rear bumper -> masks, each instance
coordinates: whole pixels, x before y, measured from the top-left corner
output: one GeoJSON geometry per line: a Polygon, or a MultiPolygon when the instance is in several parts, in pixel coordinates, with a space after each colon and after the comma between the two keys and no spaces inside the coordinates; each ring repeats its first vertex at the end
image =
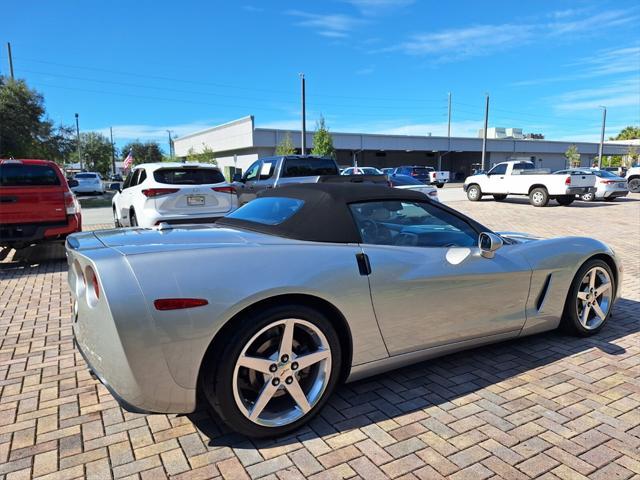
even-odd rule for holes
{"type": "Polygon", "coordinates": [[[81,218],[79,214],[67,216],[67,222],[52,222],[25,224],[8,224],[0,226],[0,245],[14,244],[19,243],[30,243],[47,240],[61,239],[72,233],[81,231],[81,218]]]}
{"type": "Polygon", "coordinates": [[[593,187],[570,187],[566,188],[566,194],[569,195],[580,195],[588,193],[595,193],[597,189],[595,186],[593,187]]]}
{"type": "MultiPolygon", "coordinates": [[[[625,189],[626,190],[609,190],[602,192],[602,198],[611,198],[624,197],[628,195],[629,191],[625,189]]],[[[596,193],[596,198],[599,197],[599,192],[596,193]]]]}

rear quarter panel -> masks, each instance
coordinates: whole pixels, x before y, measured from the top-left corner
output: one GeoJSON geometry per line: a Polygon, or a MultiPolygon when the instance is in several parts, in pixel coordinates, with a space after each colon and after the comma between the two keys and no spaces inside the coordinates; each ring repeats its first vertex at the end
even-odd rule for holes
{"type": "Polygon", "coordinates": [[[262,300],[285,294],[307,294],[321,298],[335,306],[345,317],[351,329],[353,344],[353,364],[363,363],[386,357],[387,353],[378,328],[371,302],[367,277],[359,274],[355,254],[362,251],[357,245],[337,245],[300,242],[295,245],[259,245],[211,247],[127,256],[154,319],[155,335],[163,349],[167,363],[177,383],[186,388],[194,388],[202,358],[215,335],[225,323],[242,310],[262,300]],[[152,304],[155,299],[172,297],[206,298],[210,304],[199,308],[161,312],[153,309],[152,304]]]}

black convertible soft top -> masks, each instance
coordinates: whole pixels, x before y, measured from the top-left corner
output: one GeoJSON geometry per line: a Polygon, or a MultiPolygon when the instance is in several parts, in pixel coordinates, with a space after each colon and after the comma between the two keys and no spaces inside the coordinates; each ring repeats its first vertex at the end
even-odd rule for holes
{"type": "MultiPolygon", "coordinates": [[[[361,237],[348,204],[373,201],[386,201],[390,200],[433,203],[425,194],[415,191],[393,188],[377,184],[331,183],[308,183],[306,184],[293,184],[261,192],[257,197],[281,197],[297,199],[304,202],[301,208],[293,215],[279,224],[271,225],[236,218],[224,217],[217,221],[217,225],[246,229],[283,237],[309,241],[339,243],[361,243],[361,237]]],[[[438,204],[439,207],[467,221],[479,232],[489,230],[471,219],[443,205],[438,204]]]]}

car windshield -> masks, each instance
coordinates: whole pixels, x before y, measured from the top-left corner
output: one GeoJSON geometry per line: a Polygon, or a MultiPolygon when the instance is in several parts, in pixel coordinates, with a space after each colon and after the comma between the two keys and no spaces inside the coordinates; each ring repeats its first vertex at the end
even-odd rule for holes
{"type": "Polygon", "coordinates": [[[4,163],[0,165],[0,186],[6,187],[21,186],[45,186],[60,185],[60,181],[55,171],[52,167],[45,165],[31,165],[19,163],[4,163]]]}
{"type": "Polygon", "coordinates": [[[417,180],[410,176],[404,175],[392,175],[391,181],[394,186],[416,185],[425,186],[424,183],[417,180]]]}
{"type": "Polygon", "coordinates": [[[80,174],[76,174],[75,177],[77,179],[93,179],[97,178],[97,174],[93,173],[78,173],[80,174]]]}
{"type": "Polygon", "coordinates": [[[154,171],[154,178],[156,182],[164,184],[179,185],[188,185],[215,184],[225,182],[225,178],[220,171],[214,168],[201,168],[197,167],[193,168],[186,167],[184,168],[165,168],[154,171]]]}
{"type": "Polygon", "coordinates": [[[602,178],[618,178],[618,175],[615,174],[611,172],[604,170],[594,170],[593,173],[595,175],[602,178]]]}
{"type": "Polygon", "coordinates": [[[332,159],[318,158],[285,158],[282,177],[295,177],[310,176],[333,175],[339,174],[338,169],[332,159]]]}
{"type": "Polygon", "coordinates": [[[246,204],[237,210],[227,215],[226,218],[230,218],[268,225],[278,225],[286,220],[296,213],[304,204],[303,200],[281,197],[267,197],[263,198],[258,198],[246,204]]]}

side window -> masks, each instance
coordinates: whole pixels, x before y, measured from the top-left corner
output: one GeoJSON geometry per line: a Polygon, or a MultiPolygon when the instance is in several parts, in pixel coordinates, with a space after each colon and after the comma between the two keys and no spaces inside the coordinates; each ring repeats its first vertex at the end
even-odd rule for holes
{"type": "Polygon", "coordinates": [[[270,179],[275,171],[276,166],[277,162],[277,159],[271,159],[267,160],[264,160],[260,168],[260,175],[259,180],[266,180],[270,179]]]}
{"type": "Polygon", "coordinates": [[[507,165],[506,163],[502,163],[495,166],[487,173],[492,174],[496,174],[503,175],[505,174],[507,169],[507,165]]]}
{"type": "Polygon", "coordinates": [[[361,235],[362,242],[370,244],[424,247],[472,247],[477,245],[478,233],[464,220],[434,205],[420,202],[396,201],[376,201],[350,204],[350,208],[361,235]]]}
{"type": "Polygon", "coordinates": [[[131,185],[132,180],[135,172],[131,171],[132,172],[129,172],[123,184],[123,190],[129,188],[131,185]]]}
{"type": "Polygon", "coordinates": [[[245,181],[253,181],[257,180],[260,173],[260,169],[261,161],[257,161],[249,167],[246,172],[244,178],[245,181]]]}
{"type": "Polygon", "coordinates": [[[140,184],[144,182],[147,177],[146,171],[143,167],[140,171],[139,180],[138,178],[137,184],[140,184]]]}

